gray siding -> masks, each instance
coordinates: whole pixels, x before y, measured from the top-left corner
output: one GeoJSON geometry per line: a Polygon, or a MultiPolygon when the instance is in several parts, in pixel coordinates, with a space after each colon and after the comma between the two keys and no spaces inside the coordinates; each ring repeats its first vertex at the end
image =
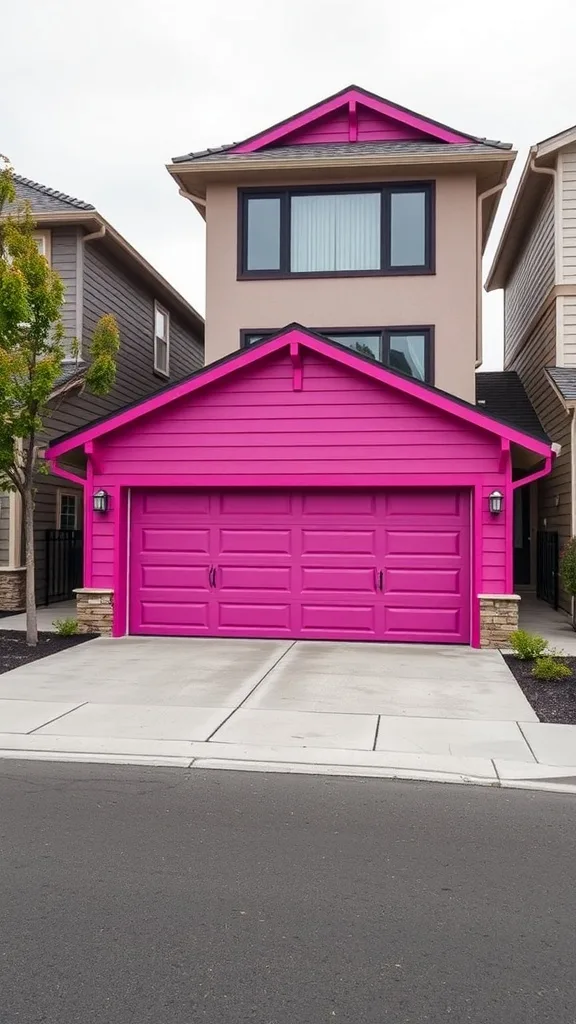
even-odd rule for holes
{"type": "Polygon", "coordinates": [[[555,278],[554,203],[554,192],[552,183],[547,191],[504,292],[505,355],[504,360],[507,368],[513,368],[511,362],[531,321],[543,300],[553,286],[555,278]]]}
{"type": "Polygon", "coordinates": [[[563,351],[563,360],[559,364],[572,367],[576,366],[576,295],[574,296],[562,296],[558,300],[562,307],[561,321],[562,325],[563,351]]]}
{"type": "MultiPolygon", "coordinates": [[[[165,301],[161,304],[170,312],[170,378],[158,377],[153,370],[153,311],[155,296],[105,251],[101,244],[89,242],[84,248],[83,271],[83,328],[82,347],[84,359],[89,355],[89,343],[96,324],[103,314],[110,313],[117,318],[121,339],[116,385],[110,394],[104,397],[96,397],[78,388],[55,400],[51,415],[46,422],[46,442],[175,382],[202,366],[204,360],[202,343],[165,301]]],[[[45,530],[56,528],[57,489],[74,490],[74,486],[57,477],[41,477],[37,481],[35,520],[36,531],[37,595],[39,601],[44,601],[46,584],[45,530]]]]}
{"type": "Polygon", "coordinates": [[[77,303],[78,299],[77,272],[77,259],[80,233],[78,228],[55,228],[51,232],[51,262],[53,269],[60,275],[65,287],[65,299],[62,311],[62,317],[65,333],[64,345],[69,355],[72,350],[72,344],[77,335],[77,303]]]}
{"type": "Polygon", "coordinates": [[[0,566],[4,566],[8,564],[9,558],[9,495],[0,492],[0,566]]]}
{"type": "MultiPolygon", "coordinates": [[[[543,426],[552,440],[562,446],[561,454],[555,461],[553,472],[538,484],[538,529],[558,530],[561,548],[571,535],[571,419],[553,389],[545,372],[545,367],[554,365],[556,345],[556,310],[554,302],[545,313],[514,360],[508,364],[508,369],[516,369],[521,378],[543,426]],[[556,495],[560,497],[556,506],[556,495]]],[[[570,597],[561,591],[560,602],[564,610],[570,611],[570,597]]]]}
{"type": "Polygon", "coordinates": [[[559,159],[558,168],[561,185],[562,227],[562,267],[563,271],[562,280],[566,283],[576,283],[576,149],[574,145],[562,153],[559,159]]]}

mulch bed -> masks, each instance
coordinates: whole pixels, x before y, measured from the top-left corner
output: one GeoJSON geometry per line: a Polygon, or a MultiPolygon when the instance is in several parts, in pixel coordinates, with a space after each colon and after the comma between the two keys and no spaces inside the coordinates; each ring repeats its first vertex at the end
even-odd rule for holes
{"type": "Polygon", "coordinates": [[[520,660],[511,655],[504,655],[504,659],[517,681],[527,699],[541,722],[547,723],[576,725],[576,657],[562,656],[561,661],[569,666],[572,672],[572,677],[557,681],[544,681],[535,679],[532,673],[534,661],[520,660]]]}
{"type": "Polygon", "coordinates": [[[38,645],[34,647],[27,646],[25,632],[14,630],[0,630],[0,674],[81,644],[95,637],[92,633],[72,636],[62,636],[48,632],[39,632],[38,637],[38,645]]]}

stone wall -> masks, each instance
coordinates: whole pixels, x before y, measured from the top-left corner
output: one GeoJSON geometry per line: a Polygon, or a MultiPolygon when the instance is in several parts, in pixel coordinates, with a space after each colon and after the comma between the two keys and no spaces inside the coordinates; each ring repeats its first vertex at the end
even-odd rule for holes
{"type": "Polygon", "coordinates": [[[518,628],[518,614],[520,597],[516,595],[480,595],[480,646],[484,648],[498,648],[508,646],[510,634],[518,628]]]}
{"type": "Polygon", "coordinates": [[[0,568],[0,611],[12,611],[16,612],[21,611],[25,608],[25,596],[26,574],[25,568],[7,569],[9,568],[0,568]]]}
{"type": "Polygon", "coordinates": [[[77,619],[80,633],[97,633],[103,635],[111,635],[112,629],[113,601],[113,591],[109,589],[86,588],[75,589],[77,609],[77,619]]]}

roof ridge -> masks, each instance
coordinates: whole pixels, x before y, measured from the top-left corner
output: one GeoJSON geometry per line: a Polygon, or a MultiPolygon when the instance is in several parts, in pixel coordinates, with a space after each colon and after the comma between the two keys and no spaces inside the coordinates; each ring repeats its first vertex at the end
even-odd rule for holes
{"type": "Polygon", "coordinates": [[[96,207],[80,199],[67,194],[15,173],[13,176],[16,182],[32,188],[50,197],[66,202],[75,207],[80,209],[93,211],[96,207]]]}

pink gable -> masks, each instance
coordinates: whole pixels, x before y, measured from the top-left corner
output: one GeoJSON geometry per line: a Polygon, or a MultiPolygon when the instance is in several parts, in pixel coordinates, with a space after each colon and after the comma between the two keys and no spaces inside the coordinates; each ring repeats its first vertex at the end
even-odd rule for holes
{"type": "MultiPolygon", "coordinates": [[[[340,365],[312,351],[303,351],[301,391],[294,388],[294,366],[287,347],[217,384],[180,399],[100,438],[94,446],[94,485],[119,496],[121,487],[221,486],[224,479],[234,487],[291,485],[355,486],[479,486],[482,493],[482,536],[488,552],[483,560],[481,589],[490,592],[505,591],[506,553],[504,517],[493,518],[484,509],[491,489],[504,486],[500,467],[501,443],[498,437],[340,365]]],[[[112,587],[114,528],[110,518],[94,518],[91,586],[112,587]]]]}
{"type": "Polygon", "coordinates": [[[459,132],[407,109],[353,86],[231,148],[230,152],[247,153],[276,146],[330,143],[381,141],[413,141],[422,140],[448,144],[476,141],[474,137],[459,132]]]}

